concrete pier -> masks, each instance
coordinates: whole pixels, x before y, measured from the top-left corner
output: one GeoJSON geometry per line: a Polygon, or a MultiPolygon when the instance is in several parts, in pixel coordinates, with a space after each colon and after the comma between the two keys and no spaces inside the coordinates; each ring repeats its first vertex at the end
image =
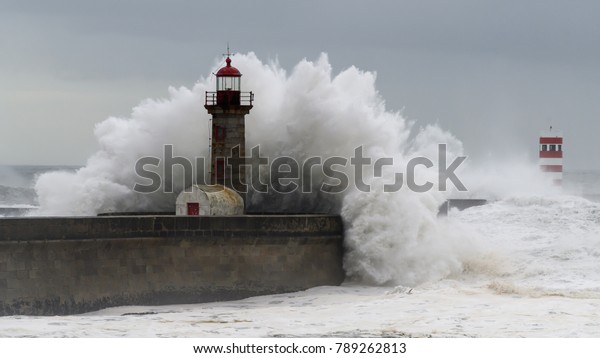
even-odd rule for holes
{"type": "Polygon", "coordinates": [[[343,281],[342,256],[343,227],[340,216],[326,215],[246,215],[225,217],[153,216],[68,217],[52,218],[0,218],[0,315],[58,315],[82,313],[112,306],[177,304],[236,299],[258,295],[296,291],[322,285],[338,285],[343,281]]]}

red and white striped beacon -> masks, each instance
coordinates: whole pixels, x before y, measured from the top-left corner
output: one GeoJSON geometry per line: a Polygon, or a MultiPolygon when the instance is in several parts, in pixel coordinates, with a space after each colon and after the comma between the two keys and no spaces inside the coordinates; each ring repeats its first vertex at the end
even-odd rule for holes
{"type": "Polygon", "coordinates": [[[556,185],[562,185],[563,169],[563,135],[559,131],[553,130],[552,125],[548,130],[543,131],[539,139],[540,149],[539,153],[540,169],[550,177],[556,185]]]}

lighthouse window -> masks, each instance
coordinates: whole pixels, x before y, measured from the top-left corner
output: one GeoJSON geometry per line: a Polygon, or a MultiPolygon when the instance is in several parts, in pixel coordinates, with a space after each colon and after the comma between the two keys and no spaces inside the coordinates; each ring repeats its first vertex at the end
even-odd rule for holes
{"type": "Polygon", "coordinates": [[[558,145],[558,151],[562,151],[562,145],[558,145]]]}
{"type": "Polygon", "coordinates": [[[552,144],[551,146],[550,144],[550,149],[548,150],[552,151],[556,151],[556,145],[552,144]]]}
{"type": "Polygon", "coordinates": [[[217,90],[230,90],[239,91],[240,89],[240,79],[239,77],[235,77],[223,76],[225,77],[218,77],[217,90]]]}
{"type": "Polygon", "coordinates": [[[541,150],[543,151],[547,151],[547,145],[545,144],[543,144],[541,150]]]}

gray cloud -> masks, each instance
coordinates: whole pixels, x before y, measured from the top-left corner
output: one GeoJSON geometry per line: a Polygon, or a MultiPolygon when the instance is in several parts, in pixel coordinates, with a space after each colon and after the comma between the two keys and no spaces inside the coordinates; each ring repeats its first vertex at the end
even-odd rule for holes
{"type": "Polygon", "coordinates": [[[406,115],[420,124],[435,122],[452,131],[462,140],[475,159],[505,155],[509,152],[535,154],[535,140],[539,130],[552,123],[566,132],[567,170],[599,166],[598,161],[590,162],[589,156],[600,156],[600,146],[594,135],[600,132],[600,113],[595,96],[600,88],[600,48],[595,44],[600,34],[600,25],[596,18],[600,5],[597,1],[487,1],[483,0],[351,1],[169,1],[6,1],[0,1],[0,70],[3,80],[0,86],[1,141],[20,148],[0,155],[0,163],[82,163],[95,147],[90,143],[93,124],[108,116],[125,114],[143,98],[164,96],[168,85],[191,85],[209,69],[229,41],[238,52],[254,51],[263,59],[276,58],[288,69],[303,57],[316,58],[321,51],[328,52],[336,71],[351,65],[378,72],[378,86],[390,109],[404,109],[406,115]],[[44,127],[44,132],[34,136],[41,144],[34,148],[22,144],[21,132],[44,127]],[[79,97],[70,109],[67,101],[75,92],[79,97]]]}

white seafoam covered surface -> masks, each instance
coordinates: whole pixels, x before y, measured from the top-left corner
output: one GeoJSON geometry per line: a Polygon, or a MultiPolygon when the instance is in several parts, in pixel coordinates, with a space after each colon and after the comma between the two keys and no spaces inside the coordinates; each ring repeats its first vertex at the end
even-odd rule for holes
{"type": "Polygon", "coordinates": [[[598,337],[600,326],[597,313],[600,302],[596,299],[576,299],[561,297],[532,298],[515,295],[501,295],[483,290],[464,288],[454,282],[413,290],[411,294],[396,293],[393,289],[361,286],[321,287],[298,293],[256,297],[239,301],[204,304],[155,307],[119,307],[79,316],[57,317],[10,317],[1,319],[2,337],[264,337],[327,337],[331,336],[352,337],[389,337],[400,336],[423,337],[521,337],[598,337]],[[156,313],[138,316],[122,314],[135,313],[156,313]]]}
{"type": "Polygon", "coordinates": [[[493,337],[599,337],[600,330],[600,204],[576,196],[550,196],[532,196],[514,197],[460,212],[452,211],[449,217],[438,219],[452,222],[476,237],[479,255],[466,263],[462,273],[411,288],[400,286],[369,286],[347,283],[340,287],[319,287],[302,292],[249,298],[245,300],[189,305],[146,307],[118,307],[76,316],[58,317],[0,317],[0,337],[263,337],[286,336],[298,337],[317,336],[366,337],[376,336],[493,337]]]}

